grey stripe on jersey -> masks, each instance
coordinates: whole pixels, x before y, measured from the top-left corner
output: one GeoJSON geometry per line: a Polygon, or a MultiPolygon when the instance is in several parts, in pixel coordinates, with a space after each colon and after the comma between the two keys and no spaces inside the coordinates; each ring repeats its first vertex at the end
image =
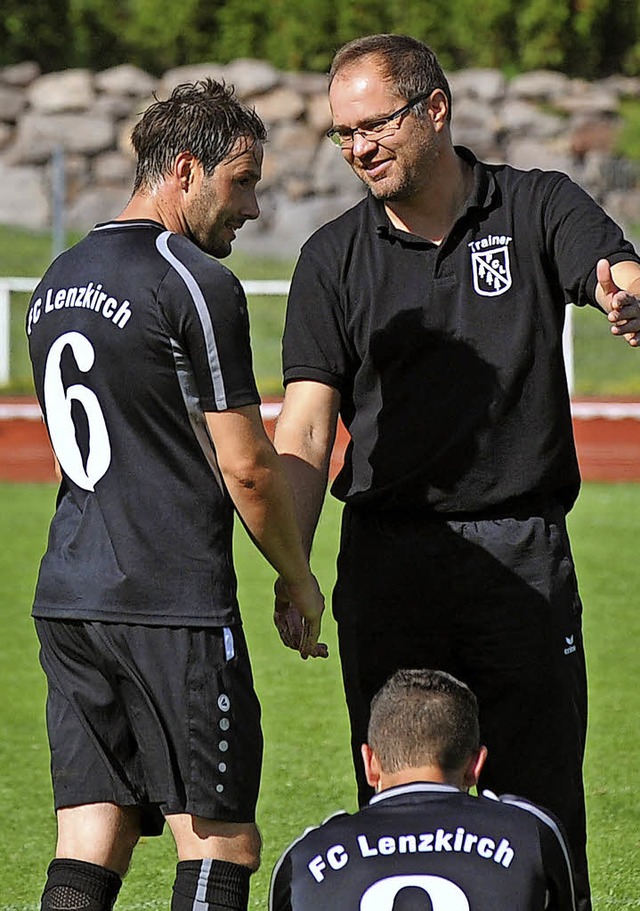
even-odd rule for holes
{"type": "Polygon", "coordinates": [[[576,910],[576,904],[573,879],[572,868],[569,852],[566,842],[560,830],[554,820],[550,817],[538,806],[504,795],[499,798],[500,802],[516,806],[527,811],[536,816],[549,827],[556,837],[559,843],[566,862],[568,878],[571,886],[572,909],[576,910]]]}
{"type": "Polygon", "coordinates": [[[156,247],[160,253],[178,273],[183,280],[191,296],[197,311],[204,334],[216,406],[221,410],[226,410],[227,406],[226,392],[223,379],[213,325],[200,288],[194,277],[184,264],[169,250],[168,241],[173,232],[165,231],[156,238],[156,247]]]}
{"type": "Polygon", "coordinates": [[[204,859],[201,863],[201,867],[199,875],[196,894],[191,911],[209,911],[209,903],[206,899],[207,886],[208,886],[212,861],[211,859],[204,859]]]}
{"type": "Polygon", "coordinates": [[[226,489],[219,467],[215,450],[206,425],[206,419],[200,405],[200,401],[191,365],[182,347],[177,340],[171,338],[171,344],[177,378],[191,427],[199,445],[211,469],[219,488],[224,491],[226,489]]]}

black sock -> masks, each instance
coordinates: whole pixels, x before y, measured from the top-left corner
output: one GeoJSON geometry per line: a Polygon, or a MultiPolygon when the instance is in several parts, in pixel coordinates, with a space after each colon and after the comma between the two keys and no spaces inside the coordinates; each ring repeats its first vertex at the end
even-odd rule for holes
{"type": "Polygon", "coordinates": [[[250,876],[252,871],[247,867],[229,862],[212,859],[183,861],[177,864],[171,907],[171,911],[193,911],[194,906],[200,911],[246,911],[248,905],[250,876]]]}
{"type": "Polygon", "coordinates": [[[122,883],[121,877],[116,873],[101,866],[79,860],[62,858],[53,860],[48,869],[48,875],[41,901],[41,911],[112,911],[115,902],[122,883]]]}

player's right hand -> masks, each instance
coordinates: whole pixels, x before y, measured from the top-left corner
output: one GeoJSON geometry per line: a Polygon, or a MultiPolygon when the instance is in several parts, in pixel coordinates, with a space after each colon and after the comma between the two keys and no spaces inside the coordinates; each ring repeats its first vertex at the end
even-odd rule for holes
{"type": "Polygon", "coordinates": [[[320,633],[322,615],[324,611],[324,599],[314,576],[310,574],[308,579],[301,583],[287,584],[279,577],[275,584],[275,599],[274,622],[284,645],[299,652],[304,661],[309,657],[328,657],[328,646],[318,641],[320,633]]]}

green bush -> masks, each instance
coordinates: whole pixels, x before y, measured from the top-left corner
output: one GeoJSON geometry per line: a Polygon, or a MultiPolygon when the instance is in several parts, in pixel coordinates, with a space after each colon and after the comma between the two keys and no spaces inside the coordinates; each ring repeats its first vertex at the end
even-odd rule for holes
{"type": "Polygon", "coordinates": [[[0,65],[35,59],[45,71],[81,66],[99,70],[122,62],[131,62],[157,75],[176,65],[210,61],[227,62],[238,57],[262,58],[285,70],[325,71],[337,46],[356,36],[383,31],[412,34],[433,46],[447,69],[477,66],[497,67],[509,73],[538,68],[556,69],[592,80],[615,72],[640,73],[640,5],[634,0],[516,0],[428,0],[305,0],[183,0],[178,4],[169,0],[60,0],[5,0],[0,27],[0,65]]]}

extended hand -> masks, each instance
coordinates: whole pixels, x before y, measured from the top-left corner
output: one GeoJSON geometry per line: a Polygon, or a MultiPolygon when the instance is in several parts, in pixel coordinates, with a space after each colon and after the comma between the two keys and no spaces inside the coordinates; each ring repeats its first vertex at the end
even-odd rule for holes
{"type": "Polygon", "coordinates": [[[604,306],[608,313],[608,319],[611,324],[611,330],[612,334],[624,337],[631,347],[636,347],[640,345],[640,297],[627,291],[620,289],[612,278],[611,267],[607,259],[601,259],[597,265],[597,278],[605,298],[604,306]]]}
{"type": "Polygon", "coordinates": [[[324,599],[314,577],[310,576],[310,583],[296,586],[287,586],[280,577],[275,584],[275,599],[274,622],[284,645],[299,652],[303,659],[310,657],[328,657],[328,649],[326,644],[318,642],[320,631],[322,614],[324,610],[324,599]]]}

